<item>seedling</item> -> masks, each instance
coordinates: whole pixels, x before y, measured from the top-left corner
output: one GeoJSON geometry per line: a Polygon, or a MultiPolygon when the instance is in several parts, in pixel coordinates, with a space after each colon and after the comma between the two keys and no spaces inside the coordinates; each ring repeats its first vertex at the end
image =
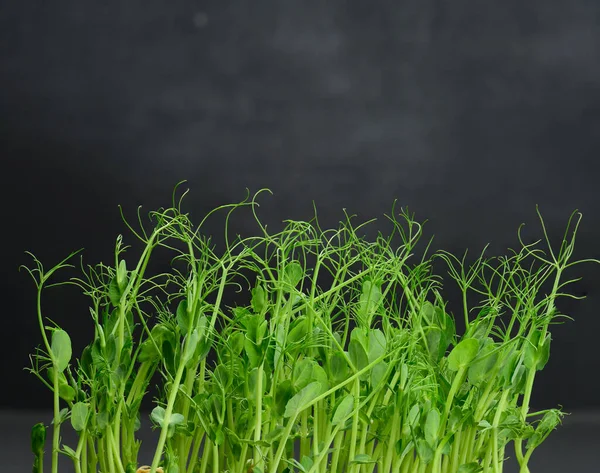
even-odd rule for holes
{"type": "MultiPolygon", "coordinates": [[[[585,260],[571,260],[581,214],[572,214],[558,249],[551,245],[541,216],[542,240],[525,245],[519,231],[519,248],[501,257],[480,256],[472,263],[443,251],[415,256],[424,230],[409,212],[393,210],[386,218],[391,230],[370,240],[365,236],[369,222],[358,224],[347,214],[337,228],[323,230],[316,217],[309,222],[288,220],[280,232],[269,232],[257,216],[257,195],[238,204],[222,206],[209,214],[224,214],[225,239],[216,246],[203,232],[208,217],[195,227],[174,195],[172,207],[150,212],[150,226],[138,215],[139,225],[125,224],[143,246],[139,255],[126,255],[122,236],[117,237],[113,265],[82,266],[78,277],[56,282],[57,273],[72,265],[75,253],[48,271],[35,257],[29,271],[37,286],[37,315],[43,343],[32,357],[31,371],[53,394],[52,445],[52,473],[59,472],[59,458],[69,458],[77,473],[133,473],[137,471],[175,473],[312,473],[331,472],[364,473],[451,473],[502,472],[507,446],[512,442],[521,473],[527,473],[531,455],[562,420],[560,409],[531,412],[530,403],[535,377],[548,361],[551,341],[549,326],[563,318],[555,303],[561,297],[578,298],[565,292],[564,272],[585,260]],[[45,289],[60,284],[75,284],[88,298],[95,338],[74,359],[69,334],[44,316],[42,298],[45,289]],[[442,278],[434,273],[434,264],[442,263],[461,291],[460,314],[455,320],[443,296],[442,278]],[[232,238],[228,230],[233,213],[248,209],[258,224],[259,236],[232,238]],[[140,445],[136,432],[147,421],[159,430],[155,453],[152,459],[137,459],[140,445]],[[168,273],[149,274],[149,264],[157,250],[171,252],[172,264],[168,273]],[[150,418],[140,415],[142,402],[156,382],[156,394],[150,418]],[[79,435],[77,445],[61,445],[61,430],[69,425],[79,435]]],[[[37,423],[32,432],[34,472],[42,473],[46,426],[37,423]]]]}

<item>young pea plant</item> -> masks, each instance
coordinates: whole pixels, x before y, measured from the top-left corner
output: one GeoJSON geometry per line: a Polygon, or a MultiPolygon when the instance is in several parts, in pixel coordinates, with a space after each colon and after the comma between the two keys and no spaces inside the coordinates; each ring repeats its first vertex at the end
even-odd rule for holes
{"type": "MultiPolygon", "coordinates": [[[[357,225],[347,214],[335,229],[322,229],[316,216],[310,221],[286,221],[281,232],[268,232],[257,215],[257,196],[215,209],[195,227],[182,209],[183,194],[170,208],[151,212],[150,230],[138,214],[138,228],[124,222],[143,247],[139,256],[126,262],[122,236],[117,239],[114,264],[81,267],[81,276],[53,283],[57,273],[70,266],[73,255],[46,272],[37,258],[28,270],[37,285],[37,315],[43,343],[32,357],[31,371],[52,392],[54,411],[52,422],[52,473],[58,473],[59,457],[70,459],[77,473],[133,473],[137,472],[194,473],[373,473],[498,473],[503,471],[506,449],[512,442],[521,473],[527,473],[531,455],[563,418],[560,409],[529,412],[535,376],[548,361],[551,340],[549,326],[561,317],[555,302],[566,294],[564,272],[582,261],[571,261],[580,215],[573,215],[558,251],[551,246],[541,217],[544,239],[526,246],[519,235],[520,248],[503,257],[479,257],[471,265],[444,250],[428,256],[428,244],[419,260],[416,255],[423,227],[405,210],[386,217],[392,231],[370,240],[365,236],[369,222],[357,225]],[[43,315],[42,292],[58,284],[73,284],[86,294],[95,337],[74,360],[69,334],[43,315]],[[442,261],[461,292],[460,309],[465,331],[460,333],[443,297],[443,279],[432,271],[436,261],[442,261]],[[259,228],[258,236],[230,238],[228,227],[232,214],[249,208],[259,228]],[[154,456],[140,463],[137,432],[142,422],[149,422],[159,431],[154,456]],[[218,212],[225,214],[225,240],[218,247],[203,233],[207,219],[218,212]],[[157,252],[171,254],[171,267],[166,273],[148,274],[157,252]],[[157,382],[155,404],[148,420],[139,412],[153,382],[157,382]],[[76,446],[61,445],[61,430],[67,422],[79,437],[76,446]]],[[[36,423],[31,433],[35,472],[42,473],[46,426],[36,423]]]]}

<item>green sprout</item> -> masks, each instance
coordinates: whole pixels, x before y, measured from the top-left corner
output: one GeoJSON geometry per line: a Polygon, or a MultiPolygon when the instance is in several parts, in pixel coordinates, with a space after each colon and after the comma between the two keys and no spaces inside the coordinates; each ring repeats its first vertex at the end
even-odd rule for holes
{"type": "MultiPolygon", "coordinates": [[[[37,258],[28,270],[37,286],[37,315],[43,343],[31,357],[31,371],[53,393],[52,446],[52,473],[58,473],[60,456],[72,460],[76,473],[157,473],[313,473],[330,472],[363,473],[451,473],[502,472],[507,448],[512,442],[521,473],[527,473],[532,453],[562,421],[561,410],[529,411],[535,376],[548,362],[551,339],[549,326],[566,317],[558,311],[556,300],[573,296],[564,290],[575,279],[563,280],[571,266],[596,260],[571,260],[581,215],[573,213],[559,248],[552,247],[540,214],[543,239],[526,245],[518,232],[520,247],[501,257],[478,256],[472,264],[445,251],[415,255],[423,234],[422,226],[405,209],[385,216],[391,231],[369,240],[365,235],[372,221],[359,224],[347,213],[336,229],[322,229],[316,216],[310,221],[285,221],[282,231],[269,233],[257,215],[259,192],[239,203],[215,208],[196,227],[182,210],[183,195],[177,199],[174,192],[172,207],[151,212],[149,225],[139,216],[136,228],[124,219],[126,226],[141,243],[140,255],[126,259],[122,236],[117,237],[113,264],[82,265],[79,276],[53,283],[57,272],[73,267],[74,253],[47,272],[37,258]],[[68,333],[44,316],[41,297],[45,289],[62,284],[76,285],[87,297],[95,337],[75,359],[68,333]],[[148,420],[159,432],[151,466],[140,466],[138,429],[148,420]],[[433,269],[440,262],[461,291],[460,316],[454,319],[443,296],[443,279],[433,269]],[[229,235],[230,218],[247,208],[256,220],[259,236],[244,237],[229,235]],[[208,217],[224,213],[224,241],[217,245],[203,232],[208,217]],[[168,271],[149,275],[150,261],[163,258],[166,251],[172,256],[168,271]],[[157,392],[150,418],[144,419],[140,410],[154,383],[157,392]],[[61,445],[61,430],[66,423],[78,434],[76,446],[61,445]]],[[[42,473],[46,426],[37,423],[32,430],[33,472],[42,473]]]]}

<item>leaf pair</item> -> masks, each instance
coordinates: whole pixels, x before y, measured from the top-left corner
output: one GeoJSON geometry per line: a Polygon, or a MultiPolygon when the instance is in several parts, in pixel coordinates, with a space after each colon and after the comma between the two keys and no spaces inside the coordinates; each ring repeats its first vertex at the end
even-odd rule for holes
{"type": "MultiPolygon", "coordinates": [[[[386,351],[387,344],[385,336],[381,330],[377,329],[363,329],[357,326],[351,333],[350,342],[348,348],[348,354],[351,361],[355,368],[359,371],[363,369],[371,363],[383,355],[386,351]]],[[[387,367],[384,363],[378,370],[374,382],[378,383],[381,379],[387,367]]],[[[361,380],[368,380],[370,375],[368,371],[359,376],[361,380]]]]}
{"type": "Polygon", "coordinates": [[[171,413],[170,417],[166,420],[166,412],[164,408],[160,406],[156,406],[151,413],[151,418],[161,429],[165,427],[165,423],[167,423],[168,433],[168,438],[172,437],[175,432],[175,427],[185,424],[185,419],[183,415],[179,413],[171,413]]]}

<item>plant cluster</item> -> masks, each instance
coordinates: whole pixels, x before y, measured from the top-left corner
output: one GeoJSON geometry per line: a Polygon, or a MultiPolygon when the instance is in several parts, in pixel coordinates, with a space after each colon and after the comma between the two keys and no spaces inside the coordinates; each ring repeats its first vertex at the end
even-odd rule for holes
{"type": "MultiPolygon", "coordinates": [[[[444,251],[416,257],[416,247],[422,236],[422,227],[406,210],[386,216],[392,231],[367,239],[364,225],[347,215],[337,228],[322,230],[316,217],[310,221],[286,221],[282,231],[269,233],[256,215],[256,196],[243,202],[214,209],[225,213],[225,234],[220,251],[202,231],[207,218],[195,227],[175,197],[171,208],[151,212],[151,229],[138,214],[139,226],[126,225],[144,246],[138,258],[125,260],[122,236],[117,238],[114,265],[81,266],[81,276],[62,282],[51,282],[57,271],[69,266],[74,254],[47,272],[36,258],[29,271],[37,286],[37,313],[43,343],[32,357],[31,371],[53,392],[52,473],[57,473],[59,455],[69,457],[78,473],[134,473],[139,469],[137,431],[147,419],[140,414],[143,399],[156,383],[157,392],[150,420],[159,432],[154,457],[145,471],[173,473],[411,472],[451,473],[502,472],[507,444],[512,443],[523,473],[533,452],[561,421],[561,410],[529,411],[535,377],[548,361],[551,340],[549,326],[561,317],[554,302],[565,293],[564,271],[581,261],[571,261],[580,216],[572,216],[559,249],[552,249],[542,220],[543,240],[525,245],[519,233],[520,249],[500,257],[480,256],[471,264],[444,251]],[[74,360],[69,334],[43,315],[42,290],[56,284],[76,284],[89,298],[95,339],[74,360]],[[460,333],[442,295],[442,279],[432,271],[436,261],[445,265],[461,291],[460,333]],[[231,215],[238,208],[250,208],[259,227],[260,236],[230,238],[228,228],[231,215]],[[148,275],[149,262],[158,250],[171,252],[172,264],[166,273],[148,275]],[[67,423],[79,434],[76,446],[61,445],[61,430],[67,423]],[[232,298],[241,299],[241,303],[227,305],[232,298]]],[[[46,425],[38,424],[32,429],[32,449],[35,455],[34,472],[42,472],[46,425]]]]}

